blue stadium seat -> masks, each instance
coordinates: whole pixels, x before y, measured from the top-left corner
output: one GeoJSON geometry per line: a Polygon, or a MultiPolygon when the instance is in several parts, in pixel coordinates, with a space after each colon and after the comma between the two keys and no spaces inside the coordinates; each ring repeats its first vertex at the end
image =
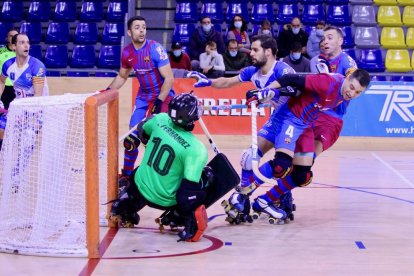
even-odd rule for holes
{"type": "Polygon", "coordinates": [[[12,22],[18,22],[22,20],[23,18],[23,13],[24,9],[22,1],[4,1],[3,3],[2,10],[0,15],[0,19],[1,21],[12,22]]]}
{"type": "Polygon", "coordinates": [[[102,2],[98,1],[86,1],[82,3],[80,15],[80,20],[84,22],[95,22],[102,21],[103,17],[103,6],[102,2]]]}
{"type": "Polygon", "coordinates": [[[229,24],[235,15],[240,15],[246,22],[247,24],[250,20],[250,15],[249,17],[247,2],[239,1],[235,2],[231,2],[227,4],[226,15],[226,22],[229,24]]]}
{"type": "Polygon", "coordinates": [[[68,49],[67,45],[50,45],[46,48],[45,59],[45,66],[49,68],[66,68],[68,64],[68,49]]]}
{"type": "Polygon", "coordinates": [[[328,5],[327,11],[326,22],[329,24],[337,26],[350,25],[351,23],[351,19],[350,15],[349,6],[347,5],[328,5]]]}
{"type": "Polygon", "coordinates": [[[175,24],[175,26],[173,34],[173,38],[172,38],[174,42],[179,42],[183,45],[189,45],[190,41],[190,40],[195,29],[195,25],[191,23],[181,23],[179,24],[175,24]]]}
{"type": "Polygon", "coordinates": [[[45,22],[50,20],[51,8],[50,1],[32,1],[30,4],[28,14],[28,21],[32,22],[37,21],[45,22]]]}
{"type": "Polygon", "coordinates": [[[174,22],[179,23],[196,23],[198,20],[198,12],[197,3],[193,2],[186,2],[184,3],[177,3],[174,22]]]}
{"type": "Polygon", "coordinates": [[[311,4],[323,4],[324,1],[322,0],[301,0],[302,5],[311,4]]]}
{"type": "Polygon", "coordinates": [[[224,20],[224,15],[222,6],[222,2],[217,2],[210,1],[212,2],[206,2],[202,4],[201,9],[200,18],[207,16],[211,18],[212,23],[222,23],[224,20]]]}
{"type": "Polygon", "coordinates": [[[254,3],[252,9],[251,22],[254,24],[261,24],[261,22],[265,19],[269,20],[272,24],[274,21],[274,16],[272,3],[254,3]]]}
{"type": "Polygon", "coordinates": [[[307,5],[303,5],[302,23],[304,24],[315,25],[317,21],[321,21],[321,20],[325,21],[325,13],[324,6],[319,4],[311,4],[307,5]]]}
{"type": "Polygon", "coordinates": [[[94,22],[79,22],[76,27],[74,37],[74,42],[77,44],[96,44],[98,40],[98,31],[97,24],[94,22]]]}
{"type": "MultiPolygon", "coordinates": [[[[299,0],[275,0],[276,4],[298,4],[299,0]]],[[[303,3],[303,0],[302,1],[303,3]]]]}
{"type": "Polygon", "coordinates": [[[309,37],[311,33],[313,30],[316,30],[316,25],[312,24],[313,25],[304,25],[303,27],[304,31],[308,34],[309,37]]]}
{"type": "Polygon", "coordinates": [[[357,56],[355,48],[350,48],[348,49],[343,49],[343,52],[347,53],[350,56],[356,61],[357,60],[357,56]]]}
{"type": "Polygon", "coordinates": [[[81,71],[67,71],[67,76],[70,77],[88,77],[90,76],[89,72],[81,71]]]}
{"type": "Polygon", "coordinates": [[[4,40],[6,37],[8,32],[12,29],[13,29],[13,23],[9,22],[4,22],[0,21],[0,41],[4,41],[4,40]]]}
{"type": "Polygon", "coordinates": [[[30,43],[36,44],[40,43],[42,40],[42,30],[41,23],[39,22],[22,22],[20,28],[20,33],[25,33],[28,35],[30,43]]]}
{"type": "Polygon", "coordinates": [[[384,72],[385,68],[384,61],[383,63],[382,53],[380,49],[361,49],[360,52],[357,62],[358,67],[366,70],[369,72],[384,72]]]}
{"type": "Polygon", "coordinates": [[[279,7],[276,18],[276,22],[280,25],[291,23],[292,18],[297,17],[299,17],[299,14],[298,5],[294,4],[280,4],[279,7]]]}
{"type": "Polygon", "coordinates": [[[121,46],[119,45],[103,45],[100,49],[100,51],[98,59],[98,65],[96,65],[100,68],[108,68],[119,69],[121,61],[120,57],[121,55],[121,46]]]}
{"type": "Polygon", "coordinates": [[[362,48],[375,48],[380,47],[379,40],[379,36],[378,31],[376,27],[356,27],[355,32],[355,36],[354,41],[357,47],[362,48]]]}
{"type": "Polygon", "coordinates": [[[46,36],[46,43],[51,44],[65,44],[69,42],[69,33],[70,31],[68,22],[51,22],[48,27],[47,33],[46,36]]]}
{"type": "Polygon", "coordinates": [[[390,81],[403,82],[412,82],[414,81],[414,77],[413,76],[403,75],[401,76],[391,76],[391,77],[390,81]]]}
{"type": "Polygon", "coordinates": [[[325,3],[328,5],[347,5],[349,4],[349,0],[325,0],[325,3]]]}
{"type": "Polygon", "coordinates": [[[43,47],[39,44],[31,44],[30,47],[29,54],[34,57],[42,61],[43,61],[42,48],[43,47]]]}
{"type": "Polygon", "coordinates": [[[107,11],[106,20],[112,22],[123,22],[124,20],[125,14],[127,13],[128,9],[128,2],[122,1],[113,1],[109,2],[107,11]]]}
{"type": "Polygon", "coordinates": [[[386,76],[380,76],[372,75],[371,77],[371,81],[387,81],[387,80],[386,76]]]}
{"type": "Polygon", "coordinates": [[[95,50],[94,45],[75,45],[73,49],[72,57],[71,62],[71,67],[74,68],[91,68],[95,66],[95,50]]]}
{"type": "Polygon", "coordinates": [[[345,48],[352,48],[355,46],[354,39],[352,31],[352,27],[350,26],[344,26],[340,27],[344,36],[343,44],[342,47],[345,48]]]}
{"type": "Polygon", "coordinates": [[[117,73],[115,72],[100,71],[96,71],[95,73],[95,77],[116,77],[117,75],[117,73]]]}
{"type": "Polygon", "coordinates": [[[54,21],[63,22],[67,22],[74,21],[77,19],[77,15],[76,2],[70,1],[58,1],[57,3],[56,1],[55,11],[53,17],[54,21]]]}
{"type": "Polygon", "coordinates": [[[102,35],[102,44],[109,45],[118,45],[121,43],[121,39],[124,34],[124,24],[122,23],[108,22],[106,23],[105,23],[102,35]]]}
{"type": "Polygon", "coordinates": [[[374,7],[374,5],[370,4],[372,5],[357,5],[353,6],[352,15],[352,21],[354,25],[359,26],[376,26],[377,24],[376,17],[376,13],[374,7]]]}

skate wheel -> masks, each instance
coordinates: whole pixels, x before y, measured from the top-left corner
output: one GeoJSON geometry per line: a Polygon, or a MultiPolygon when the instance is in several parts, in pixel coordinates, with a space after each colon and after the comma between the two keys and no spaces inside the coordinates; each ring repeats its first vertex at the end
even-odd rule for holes
{"type": "Polygon", "coordinates": [[[134,228],[134,224],[130,222],[125,222],[124,225],[125,228],[134,228]]]}
{"type": "Polygon", "coordinates": [[[277,222],[278,221],[274,218],[269,218],[268,221],[270,224],[276,224],[277,222]]]}
{"type": "Polygon", "coordinates": [[[292,211],[296,211],[296,204],[293,204],[292,207],[292,211]]]}
{"type": "Polygon", "coordinates": [[[252,219],[257,220],[259,218],[260,214],[258,213],[253,213],[252,217],[251,215],[252,219]]]}
{"type": "Polygon", "coordinates": [[[228,216],[225,218],[225,221],[230,222],[228,223],[233,224],[234,221],[232,220],[234,219],[228,216]]]}
{"type": "Polygon", "coordinates": [[[248,215],[246,217],[246,221],[250,223],[254,222],[253,221],[253,220],[252,216],[248,215]]]}
{"type": "Polygon", "coordinates": [[[227,200],[223,200],[221,203],[222,208],[223,207],[226,207],[228,205],[228,201],[227,200]]]}
{"type": "Polygon", "coordinates": [[[294,220],[294,214],[291,214],[287,217],[292,221],[294,220]]]}
{"type": "Polygon", "coordinates": [[[243,222],[239,219],[235,219],[235,221],[234,221],[236,225],[242,224],[240,223],[243,222]]]}

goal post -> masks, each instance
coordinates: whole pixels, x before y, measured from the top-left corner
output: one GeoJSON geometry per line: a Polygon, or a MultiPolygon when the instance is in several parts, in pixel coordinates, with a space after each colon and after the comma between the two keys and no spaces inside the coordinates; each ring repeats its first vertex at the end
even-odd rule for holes
{"type": "Polygon", "coordinates": [[[25,98],[13,101],[7,115],[7,124],[2,148],[0,152],[0,252],[34,255],[66,257],[80,257],[99,258],[100,226],[118,227],[106,219],[110,206],[103,204],[117,198],[118,158],[118,90],[109,90],[102,93],[78,94],[69,94],[54,96],[25,98]]]}

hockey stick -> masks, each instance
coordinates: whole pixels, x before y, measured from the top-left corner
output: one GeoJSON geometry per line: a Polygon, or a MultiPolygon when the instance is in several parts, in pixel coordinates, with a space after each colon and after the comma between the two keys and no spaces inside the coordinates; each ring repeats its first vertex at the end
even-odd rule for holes
{"type": "Polygon", "coordinates": [[[134,126],[133,126],[130,130],[121,136],[119,138],[119,143],[120,143],[129,135],[137,128],[138,124],[134,126]]]}
{"type": "Polygon", "coordinates": [[[213,140],[208,130],[201,117],[199,119],[199,123],[208,139],[211,146],[213,150],[216,154],[219,154],[220,152],[213,140]]]}
{"type": "MultiPolygon", "coordinates": [[[[225,104],[226,105],[203,106],[203,110],[224,110],[239,109],[248,108],[248,106],[244,104],[228,104],[230,105],[225,104]]],[[[264,107],[270,107],[273,105],[269,104],[261,104],[257,107],[259,108],[264,107]]]]}
{"type": "Polygon", "coordinates": [[[258,178],[266,183],[270,184],[275,185],[277,186],[277,182],[276,180],[272,178],[272,179],[268,178],[261,173],[259,169],[259,159],[258,152],[257,131],[257,120],[256,116],[258,111],[257,112],[256,102],[252,102],[251,105],[252,130],[252,149],[253,153],[252,160],[252,168],[254,173],[258,178]]]}

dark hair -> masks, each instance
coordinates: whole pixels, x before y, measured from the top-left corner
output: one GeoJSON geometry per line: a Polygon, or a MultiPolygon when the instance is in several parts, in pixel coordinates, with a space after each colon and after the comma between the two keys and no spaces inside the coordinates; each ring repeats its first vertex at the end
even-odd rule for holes
{"type": "Polygon", "coordinates": [[[15,34],[12,38],[11,43],[15,45],[17,44],[17,39],[19,35],[24,35],[28,37],[29,36],[25,33],[19,33],[15,34]]]}
{"type": "Polygon", "coordinates": [[[270,27],[271,29],[272,25],[271,23],[268,19],[264,19],[261,24],[260,26],[263,27],[270,27]]]}
{"type": "Polygon", "coordinates": [[[326,26],[328,27],[324,28],[324,32],[331,30],[335,30],[342,39],[344,36],[342,30],[334,26],[326,26]]]}
{"type": "Polygon", "coordinates": [[[368,87],[368,86],[370,82],[370,76],[368,72],[362,69],[356,69],[349,77],[349,79],[354,79],[358,80],[358,81],[362,87],[368,87]]]}
{"type": "Polygon", "coordinates": [[[293,52],[301,51],[302,47],[301,43],[297,41],[294,41],[291,45],[291,49],[289,49],[293,52]]]}
{"type": "Polygon", "coordinates": [[[235,19],[236,16],[241,18],[242,22],[242,26],[240,30],[240,32],[243,32],[247,30],[247,24],[243,17],[240,15],[236,15],[232,18],[229,29],[231,31],[236,29],[234,25],[235,19]]]}
{"type": "Polygon", "coordinates": [[[230,43],[234,43],[238,44],[238,41],[235,39],[231,39],[227,41],[227,46],[231,45],[230,44],[230,43]]]}
{"type": "Polygon", "coordinates": [[[264,49],[271,49],[273,55],[276,55],[278,49],[276,40],[272,37],[267,35],[256,35],[252,37],[251,42],[257,41],[257,40],[261,42],[261,47],[264,49]]]}
{"type": "Polygon", "coordinates": [[[138,20],[146,22],[146,19],[144,17],[140,16],[134,16],[130,18],[127,22],[128,31],[129,29],[130,31],[133,21],[134,21],[138,20]]]}
{"type": "Polygon", "coordinates": [[[318,20],[315,25],[315,26],[320,25],[326,26],[326,25],[325,21],[321,20],[318,20]]]}
{"type": "Polygon", "coordinates": [[[206,46],[215,47],[217,48],[217,46],[216,42],[212,41],[208,41],[206,44],[206,46]]]}

